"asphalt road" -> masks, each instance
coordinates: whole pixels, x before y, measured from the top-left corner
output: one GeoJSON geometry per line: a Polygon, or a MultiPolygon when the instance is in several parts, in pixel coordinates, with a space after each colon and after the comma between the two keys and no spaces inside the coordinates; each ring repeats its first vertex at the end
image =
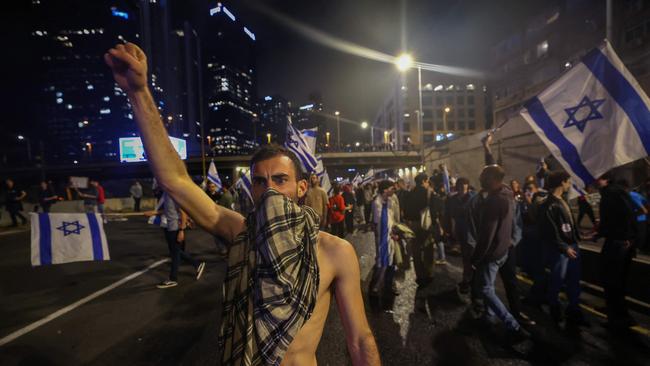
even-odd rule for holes
{"type": "MultiPolygon", "coordinates": [[[[201,231],[188,232],[188,250],[208,265],[203,278],[196,282],[191,266],[181,266],[179,287],[161,290],[154,286],[168,276],[168,263],[159,263],[168,256],[161,230],[145,224],[143,219],[132,219],[126,222],[111,222],[106,227],[112,261],[90,262],[31,268],[28,231],[0,235],[0,345],[6,337],[139,271],[144,273],[0,346],[0,365],[173,365],[218,364],[216,344],[219,323],[221,288],[225,267],[217,255],[212,238],[201,231]]],[[[384,365],[516,365],[547,364],[588,365],[609,364],[646,365],[650,357],[650,338],[635,332],[624,335],[610,335],[601,325],[602,319],[587,311],[592,328],[575,331],[561,329],[551,324],[544,312],[526,309],[539,323],[532,330],[534,339],[514,346],[505,346],[503,329],[499,326],[489,327],[470,319],[464,306],[455,297],[455,285],[460,278],[460,259],[450,255],[450,266],[436,266],[435,282],[425,290],[416,291],[413,270],[408,271],[397,281],[401,293],[392,304],[377,308],[366,303],[368,317],[377,341],[384,365]]],[[[316,355],[320,365],[350,365],[346,350],[344,332],[334,302],[316,355]]],[[[359,233],[348,237],[359,255],[364,292],[374,260],[374,250],[371,234],[359,233]]],[[[602,305],[602,300],[585,293],[585,302],[596,308],[602,305]]],[[[647,318],[637,315],[643,324],[647,324],[647,318]]]]}

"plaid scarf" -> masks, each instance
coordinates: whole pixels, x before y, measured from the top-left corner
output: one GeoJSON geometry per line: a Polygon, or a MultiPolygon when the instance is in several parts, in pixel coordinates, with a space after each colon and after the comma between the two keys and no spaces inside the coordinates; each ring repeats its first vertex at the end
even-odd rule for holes
{"type": "Polygon", "coordinates": [[[319,284],[319,271],[316,253],[319,217],[310,207],[301,207],[272,188],[265,193],[256,209],[247,216],[247,230],[238,236],[229,250],[227,275],[224,284],[223,317],[218,345],[223,352],[222,365],[227,366],[280,365],[285,353],[297,332],[312,315],[317,297],[319,284]]]}

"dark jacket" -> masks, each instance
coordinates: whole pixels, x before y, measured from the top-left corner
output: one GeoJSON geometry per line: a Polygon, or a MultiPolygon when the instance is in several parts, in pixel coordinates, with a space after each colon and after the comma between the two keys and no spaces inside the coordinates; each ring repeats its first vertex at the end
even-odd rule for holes
{"type": "Polygon", "coordinates": [[[407,193],[406,200],[407,204],[400,203],[404,212],[404,219],[410,221],[415,221],[419,222],[420,220],[421,211],[428,206],[430,201],[427,189],[422,186],[417,186],[411,191],[407,193]]]}
{"type": "Polygon", "coordinates": [[[513,224],[515,209],[513,194],[511,189],[504,185],[500,189],[489,193],[480,207],[480,219],[478,225],[476,246],[472,258],[472,264],[476,267],[482,264],[500,259],[506,254],[512,245],[513,237],[513,224]]]}
{"type": "Polygon", "coordinates": [[[455,239],[461,242],[466,242],[468,228],[467,223],[468,207],[468,203],[474,195],[476,193],[470,192],[466,194],[456,194],[451,196],[447,199],[446,210],[446,214],[448,221],[448,229],[453,229],[453,234],[455,239]]]}
{"type": "Polygon", "coordinates": [[[599,236],[612,240],[628,240],[632,241],[636,236],[636,211],[634,202],[631,199],[627,191],[618,185],[610,184],[601,190],[600,213],[599,236]]]}
{"type": "Polygon", "coordinates": [[[578,244],[580,240],[579,232],[575,226],[571,212],[565,207],[566,203],[552,194],[549,194],[544,203],[539,207],[538,216],[538,221],[540,236],[545,243],[557,248],[561,253],[565,253],[569,246],[578,244]]]}

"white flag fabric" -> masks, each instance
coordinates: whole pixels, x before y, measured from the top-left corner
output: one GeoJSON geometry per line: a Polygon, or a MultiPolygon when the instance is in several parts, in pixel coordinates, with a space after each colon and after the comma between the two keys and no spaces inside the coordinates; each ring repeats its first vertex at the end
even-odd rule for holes
{"type": "Polygon", "coordinates": [[[103,221],[101,215],[96,213],[31,213],[31,260],[32,266],[66,263],[80,261],[101,261],[110,259],[106,236],[103,227],[103,221]]]}
{"type": "Polygon", "coordinates": [[[357,172],[354,178],[353,177],[352,184],[355,186],[359,186],[362,182],[363,180],[360,174],[358,173],[357,172]]]}
{"type": "Polygon", "coordinates": [[[218,191],[222,191],[223,189],[223,184],[220,178],[214,162],[215,161],[211,161],[209,167],[207,174],[207,178],[208,180],[216,185],[218,191]]]}
{"type": "Polygon", "coordinates": [[[362,184],[366,184],[372,182],[374,178],[375,172],[371,167],[365,175],[362,181],[362,184]]]}
{"type": "Polygon", "coordinates": [[[588,53],[582,60],[536,97],[527,102],[520,113],[562,165],[572,176],[574,181],[581,189],[612,168],[646,157],[650,151],[650,101],[606,40],[604,44],[588,53]]]}

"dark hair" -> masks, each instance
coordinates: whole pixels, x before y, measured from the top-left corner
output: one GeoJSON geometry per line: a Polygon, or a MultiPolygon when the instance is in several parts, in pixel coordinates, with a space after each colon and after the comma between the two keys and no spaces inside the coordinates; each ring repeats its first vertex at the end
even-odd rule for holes
{"type": "Polygon", "coordinates": [[[415,182],[417,186],[422,186],[424,181],[428,179],[428,176],[424,173],[418,173],[415,178],[415,182]]]}
{"type": "Polygon", "coordinates": [[[332,187],[334,195],[336,195],[340,193],[341,191],[341,187],[338,183],[334,183],[332,187]]]}
{"type": "MultiPolygon", "coordinates": [[[[387,189],[388,189],[394,185],[393,183],[388,180],[383,180],[379,182],[378,186],[378,190],[379,194],[381,194],[387,189]]],[[[417,177],[416,178],[417,180],[417,177]]]]}
{"type": "Polygon", "coordinates": [[[548,190],[552,190],[556,188],[561,186],[562,182],[566,181],[566,180],[570,179],[570,175],[567,172],[563,171],[554,171],[549,174],[547,184],[548,190]]]}
{"type": "Polygon", "coordinates": [[[461,187],[466,184],[469,185],[469,181],[468,179],[464,177],[461,177],[457,179],[456,184],[455,183],[456,188],[461,187]]]}
{"type": "Polygon", "coordinates": [[[482,183],[485,178],[488,182],[493,180],[502,183],[505,176],[505,172],[503,168],[497,165],[489,165],[484,167],[481,173],[481,179],[482,183]]]}
{"type": "Polygon", "coordinates": [[[269,144],[260,146],[254,153],[252,157],[250,162],[251,170],[256,163],[280,156],[284,156],[288,157],[292,161],[294,168],[296,177],[296,181],[306,179],[305,174],[302,168],[302,165],[294,153],[283,147],[277,144],[269,144]]]}

